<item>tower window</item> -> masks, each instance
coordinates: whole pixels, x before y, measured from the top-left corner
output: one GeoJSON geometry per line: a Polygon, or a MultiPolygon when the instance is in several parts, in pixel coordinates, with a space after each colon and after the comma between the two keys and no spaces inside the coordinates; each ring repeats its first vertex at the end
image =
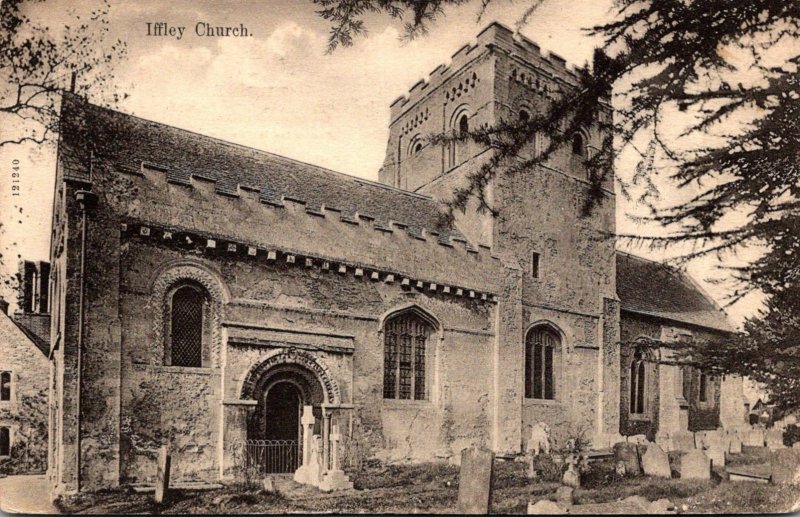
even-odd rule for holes
{"type": "Polygon", "coordinates": [[[583,136],[579,133],[574,133],[572,140],[572,153],[579,156],[583,156],[585,151],[585,147],[584,140],[583,136]]]}
{"type": "Polygon", "coordinates": [[[521,110],[519,113],[519,119],[522,124],[526,124],[530,121],[530,117],[529,113],[525,110],[521,110]]]}
{"type": "Polygon", "coordinates": [[[532,252],[531,259],[531,278],[537,279],[540,278],[540,254],[537,252],[532,252]]]}
{"type": "Polygon", "coordinates": [[[460,135],[466,135],[469,131],[469,125],[468,116],[465,114],[460,117],[458,125],[460,135]]]}
{"type": "Polygon", "coordinates": [[[11,401],[11,372],[5,371],[0,373],[0,401],[11,401]]]}
{"type": "Polygon", "coordinates": [[[561,343],[557,334],[547,328],[539,327],[531,330],[527,336],[525,349],[526,353],[525,362],[525,398],[544,399],[555,399],[555,387],[554,356],[561,343]]]}
{"type": "Polygon", "coordinates": [[[422,144],[419,142],[417,142],[414,147],[413,150],[413,154],[418,154],[422,149],[422,144]]]}

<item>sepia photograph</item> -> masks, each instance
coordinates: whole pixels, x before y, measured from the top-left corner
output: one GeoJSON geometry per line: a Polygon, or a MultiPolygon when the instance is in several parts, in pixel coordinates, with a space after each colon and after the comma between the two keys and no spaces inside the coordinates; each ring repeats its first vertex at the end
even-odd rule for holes
{"type": "Polygon", "coordinates": [[[622,514],[790,514],[800,511],[800,5],[788,0],[0,0],[0,511],[4,514],[622,514]]]}

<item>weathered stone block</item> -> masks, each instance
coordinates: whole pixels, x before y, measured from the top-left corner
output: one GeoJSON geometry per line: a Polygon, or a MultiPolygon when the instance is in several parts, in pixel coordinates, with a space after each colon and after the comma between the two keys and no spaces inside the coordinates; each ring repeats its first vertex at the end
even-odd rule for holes
{"type": "Polygon", "coordinates": [[[483,448],[469,448],[463,450],[461,456],[461,465],[459,479],[459,487],[457,508],[459,513],[466,514],[486,514],[491,512],[491,504],[494,454],[491,450],[483,448]]]}
{"type": "Polygon", "coordinates": [[[669,478],[671,477],[671,473],[668,456],[659,445],[653,443],[648,447],[646,452],[642,457],[642,467],[645,475],[657,477],[669,478]]]}
{"type": "Polygon", "coordinates": [[[694,449],[681,457],[681,479],[693,479],[706,480],[710,479],[711,469],[711,462],[704,452],[698,449],[694,449]]]}
{"type": "Polygon", "coordinates": [[[613,448],[615,462],[624,464],[625,472],[630,475],[641,475],[641,470],[638,453],[635,445],[630,443],[622,442],[618,442],[613,448]]]}
{"type": "Polygon", "coordinates": [[[776,450],[785,448],[783,441],[783,430],[779,428],[772,428],[765,433],[765,438],[766,446],[771,450],[776,450]]]}

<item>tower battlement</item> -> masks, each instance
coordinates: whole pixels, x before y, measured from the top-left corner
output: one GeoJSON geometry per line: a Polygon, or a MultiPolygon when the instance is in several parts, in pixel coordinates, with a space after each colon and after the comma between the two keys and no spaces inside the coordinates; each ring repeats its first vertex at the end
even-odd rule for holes
{"type": "Polygon", "coordinates": [[[553,52],[543,52],[539,45],[523,35],[515,34],[513,30],[498,22],[493,22],[478,34],[474,43],[465,44],[453,54],[449,63],[440,65],[433,69],[426,79],[421,79],[410,88],[408,93],[397,98],[390,104],[391,113],[390,120],[393,122],[400,116],[432,91],[439,87],[462,68],[486,52],[498,50],[532,65],[541,73],[553,80],[563,82],[567,85],[576,85],[579,72],[578,68],[567,63],[564,58],[553,52]]]}

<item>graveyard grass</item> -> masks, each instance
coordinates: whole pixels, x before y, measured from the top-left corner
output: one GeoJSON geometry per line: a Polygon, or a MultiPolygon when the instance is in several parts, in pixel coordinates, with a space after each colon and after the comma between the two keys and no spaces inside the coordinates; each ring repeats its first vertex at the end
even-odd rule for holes
{"type": "MultiPolygon", "coordinates": [[[[123,489],[64,497],[56,503],[64,513],[237,513],[334,512],[409,513],[414,512],[455,513],[458,494],[458,466],[429,463],[413,465],[390,465],[370,464],[351,476],[358,490],[323,494],[313,488],[296,484],[288,479],[276,479],[277,494],[267,494],[259,490],[230,487],[205,492],[173,490],[161,505],[154,502],[152,493],[142,494],[123,489]]],[[[800,487],[713,480],[704,482],[642,477],[620,478],[614,471],[613,464],[594,464],[590,471],[582,476],[582,488],[575,490],[576,504],[610,502],[638,494],[651,501],[667,498],[684,513],[764,513],[785,512],[797,507],[800,500],[800,487]]],[[[525,475],[526,463],[499,461],[495,464],[493,512],[526,514],[528,503],[543,499],[554,499],[559,483],[527,480],[525,475]]],[[[758,464],[764,456],[754,452],[736,457],[735,464],[758,464]]]]}

